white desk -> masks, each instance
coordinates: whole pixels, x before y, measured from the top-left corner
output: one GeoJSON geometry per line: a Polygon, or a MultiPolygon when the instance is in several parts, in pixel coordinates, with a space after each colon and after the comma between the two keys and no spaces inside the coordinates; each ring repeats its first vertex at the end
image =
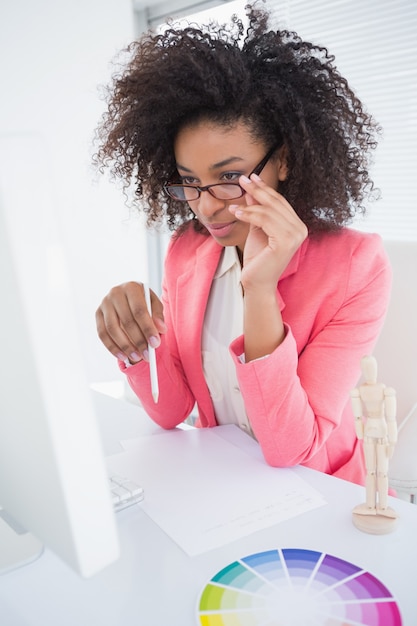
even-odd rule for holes
{"type": "MultiPolygon", "coordinates": [[[[401,516],[398,529],[390,535],[374,536],[361,533],[351,523],[351,509],[363,500],[364,490],[352,484],[303,468],[296,468],[295,472],[323,494],[329,504],[215,550],[193,557],[188,556],[142,511],[140,504],[117,514],[122,554],[120,560],[92,579],[81,580],[51,553],[46,551],[38,561],[0,578],[0,623],[5,626],[174,626],[196,626],[196,604],[202,588],[217,571],[237,558],[275,548],[296,548],[314,550],[330,554],[359,566],[375,575],[391,591],[401,610],[404,626],[414,626],[417,614],[416,603],[417,545],[417,506],[394,500],[393,505],[401,516]]],[[[117,440],[140,435],[156,433],[159,429],[146,418],[138,407],[103,397],[97,399],[106,453],[112,454],[119,450],[117,440]]],[[[260,448],[248,437],[244,437],[245,449],[257,462],[260,448]]],[[[236,435],[241,445],[242,434],[236,429],[236,435]]]]}

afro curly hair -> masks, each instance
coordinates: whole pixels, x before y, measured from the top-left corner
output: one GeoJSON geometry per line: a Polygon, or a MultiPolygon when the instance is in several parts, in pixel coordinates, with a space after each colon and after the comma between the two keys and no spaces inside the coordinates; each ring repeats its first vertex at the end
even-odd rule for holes
{"type": "Polygon", "coordinates": [[[133,203],[146,213],[148,226],[165,223],[173,230],[189,221],[193,214],[188,205],[166,196],[163,187],[176,171],[173,145],[180,128],[202,119],[226,126],[243,120],[255,138],[269,146],[279,143],[286,144],[288,176],[279,188],[312,234],[338,229],[350,222],[357,212],[365,213],[364,200],[373,196],[374,186],[369,174],[370,154],[377,144],[376,138],[381,129],[334,66],[334,57],[324,48],[303,40],[294,32],[268,29],[268,11],[247,5],[247,29],[235,15],[227,26],[211,22],[204,26],[189,25],[182,27],[171,22],[162,34],[148,32],[123,51],[129,58],[119,73],[114,75],[107,91],[108,107],[95,134],[99,144],[94,160],[101,170],[108,166],[114,178],[121,178],[125,189],[133,186],[135,191],[133,203]]]}

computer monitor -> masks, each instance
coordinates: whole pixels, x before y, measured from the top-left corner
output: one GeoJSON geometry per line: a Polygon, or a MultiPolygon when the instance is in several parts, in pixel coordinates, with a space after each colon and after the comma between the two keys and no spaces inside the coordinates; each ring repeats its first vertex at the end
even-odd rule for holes
{"type": "Polygon", "coordinates": [[[51,550],[83,577],[90,577],[119,557],[118,537],[99,431],[85,374],[66,263],[48,188],[48,178],[39,136],[0,136],[0,284],[1,288],[0,323],[0,508],[0,569],[4,572],[39,555],[43,546],[51,550]]]}

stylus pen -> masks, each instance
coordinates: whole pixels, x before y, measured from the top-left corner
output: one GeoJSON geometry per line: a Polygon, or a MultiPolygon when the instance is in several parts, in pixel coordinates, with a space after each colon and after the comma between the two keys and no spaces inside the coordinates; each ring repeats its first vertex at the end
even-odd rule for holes
{"type": "MultiPolygon", "coordinates": [[[[153,399],[156,404],[158,402],[159,394],[159,390],[158,375],[157,370],[155,349],[148,343],[149,364],[150,368],[150,373],[151,387],[153,399]]],[[[152,316],[152,310],[150,294],[149,285],[146,283],[144,283],[144,289],[145,299],[148,311],[150,316],[152,316]]]]}

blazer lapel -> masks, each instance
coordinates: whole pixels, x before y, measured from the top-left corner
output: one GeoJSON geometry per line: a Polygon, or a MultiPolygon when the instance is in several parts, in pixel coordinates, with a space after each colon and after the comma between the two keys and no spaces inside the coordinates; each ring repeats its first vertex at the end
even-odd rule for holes
{"type": "Polygon", "coordinates": [[[176,315],[178,322],[178,333],[181,333],[182,344],[187,355],[192,351],[193,356],[195,360],[195,350],[201,350],[201,339],[204,317],[212,282],[223,248],[212,237],[208,237],[206,241],[197,249],[194,259],[190,260],[190,268],[184,273],[178,277],[176,299],[177,306],[176,315]]]}

